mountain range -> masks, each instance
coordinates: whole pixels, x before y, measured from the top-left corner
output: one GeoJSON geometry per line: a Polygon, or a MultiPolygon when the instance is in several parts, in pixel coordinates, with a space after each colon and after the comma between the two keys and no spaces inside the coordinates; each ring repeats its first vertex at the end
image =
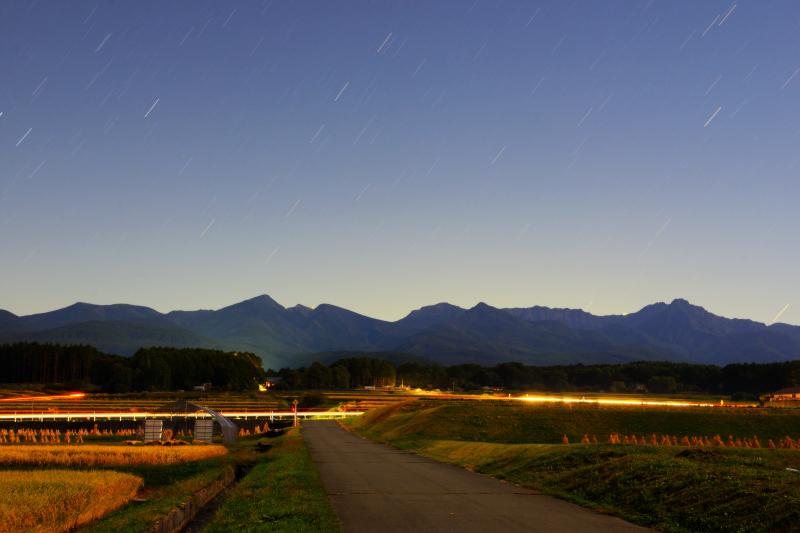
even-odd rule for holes
{"type": "Polygon", "coordinates": [[[397,352],[443,364],[473,363],[491,365],[510,360],[535,365],[624,362],[635,360],[667,360],[717,364],[778,361],[800,359],[800,327],[784,324],[767,325],[749,320],[723,318],[681,299],[649,305],[632,314],[599,316],[577,309],[565,309],[536,306],[527,308],[495,308],[482,302],[468,309],[444,303],[423,307],[394,322],[375,319],[332,305],[283,307],[267,294],[216,310],[178,311],[162,313],[147,307],[124,304],[102,305],[79,303],[50,312],[21,316],[0,309],[0,342],[27,341],[91,344],[106,352],[129,355],[144,346],[204,347],[254,352],[262,358],[266,367],[301,366],[315,359],[320,352],[397,352]]]}

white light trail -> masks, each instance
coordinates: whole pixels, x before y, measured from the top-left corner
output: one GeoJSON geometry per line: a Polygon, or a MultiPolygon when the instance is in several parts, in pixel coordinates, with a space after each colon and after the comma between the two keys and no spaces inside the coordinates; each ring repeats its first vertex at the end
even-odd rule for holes
{"type": "Polygon", "coordinates": [[[47,82],[48,78],[46,75],[43,79],[37,86],[32,93],[32,98],[35,98],[42,88],[46,82],[47,82]]]}
{"type": "Polygon", "coordinates": [[[353,142],[353,145],[356,145],[369,128],[376,118],[376,115],[373,115],[366,125],[359,133],[356,137],[353,142]]]}
{"type": "Polygon", "coordinates": [[[745,100],[740,103],[730,116],[730,118],[735,118],[735,117],[748,101],[746,98],[745,100]]]}
{"type": "Polygon", "coordinates": [[[85,25],[92,17],[99,6],[101,4],[97,3],[99,4],[95,6],[84,20],[81,25],[85,25]]]}
{"type": "Polygon", "coordinates": [[[28,179],[30,179],[34,177],[44,165],[46,162],[46,160],[44,160],[28,175],[28,179]]]}
{"type": "Polygon", "coordinates": [[[294,212],[301,202],[299,198],[291,207],[285,215],[284,218],[287,218],[291,216],[294,212]]]}
{"type": "Polygon", "coordinates": [[[800,68],[799,68],[795,70],[783,84],[781,87],[781,90],[785,89],[798,74],[800,74],[800,68]]]}
{"type": "MultiPolygon", "coordinates": [[[[154,412],[104,411],[100,412],[69,412],[55,413],[49,412],[35,413],[31,412],[23,413],[0,413],[0,421],[19,421],[28,420],[32,421],[57,420],[96,420],[100,419],[113,420],[138,420],[152,418],[170,418],[174,417],[197,418],[206,418],[212,416],[205,412],[187,413],[154,412]]],[[[296,414],[291,411],[232,411],[220,413],[225,417],[238,419],[293,418],[296,414]]],[[[352,417],[364,415],[364,411],[309,411],[296,413],[297,417],[310,419],[317,418],[323,419],[352,417]]]]}
{"type": "Polygon", "coordinates": [[[576,127],[581,127],[585,120],[590,116],[593,111],[593,107],[592,105],[579,121],[576,127]]]}
{"type": "Polygon", "coordinates": [[[774,317],[770,323],[771,324],[773,324],[777,322],[786,311],[790,308],[790,304],[788,302],[774,317]]]}
{"type": "Polygon", "coordinates": [[[679,48],[679,50],[683,50],[685,47],[691,40],[696,33],[696,30],[694,30],[683,42],[679,48]]]}
{"type": "Polygon", "coordinates": [[[704,97],[709,95],[717,83],[721,80],[722,76],[720,74],[711,84],[708,88],[704,94],[704,97]]]}
{"type": "Polygon", "coordinates": [[[191,162],[193,158],[191,157],[189,157],[183,166],[180,170],[178,174],[179,176],[182,175],[187,168],[191,162]]]}
{"type": "Polygon", "coordinates": [[[179,41],[178,47],[181,47],[183,45],[193,32],[194,31],[194,27],[191,27],[190,29],[185,35],[180,42],[179,41]]]}
{"type": "Polygon", "coordinates": [[[264,39],[264,36],[262,36],[257,43],[253,48],[250,53],[249,56],[251,57],[254,55],[261,45],[264,39]]]}
{"type": "Polygon", "coordinates": [[[312,137],[309,142],[309,144],[313,144],[317,137],[321,134],[325,127],[325,124],[322,124],[315,134],[312,137]]]}
{"type": "Polygon", "coordinates": [[[737,5],[735,2],[722,18],[719,22],[717,26],[722,26],[730,15],[732,14],[735,9],[736,9],[737,5]]]}
{"type": "Polygon", "coordinates": [[[199,238],[202,239],[214,224],[215,223],[215,219],[212,219],[208,225],[206,227],[201,233],[199,238]]]}
{"type": "Polygon", "coordinates": [[[349,81],[347,81],[340,90],[337,94],[333,101],[336,103],[348,87],[349,85],[349,81]]]}
{"type": "Polygon", "coordinates": [[[709,125],[721,110],[722,108],[720,105],[712,114],[707,120],[704,124],[704,128],[709,126],[709,125]]]}
{"type": "Polygon", "coordinates": [[[32,127],[26,131],[26,132],[17,142],[15,146],[17,147],[21,146],[20,145],[27,137],[31,132],[32,131],[32,127]]]}
{"type": "Polygon", "coordinates": [[[264,262],[264,265],[268,265],[272,259],[276,254],[279,250],[279,247],[276,247],[266,258],[264,262]]]}
{"type": "Polygon", "coordinates": [[[656,233],[654,237],[654,238],[660,236],[663,231],[668,227],[671,222],[671,218],[668,218],[662,225],[656,233]]]}
{"type": "Polygon", "coordinates": [[[159,102],[159,98],[156,98],[155,100],[146,113],[145,112],[144,118],[147,118],[159,102]]]}
{"type": "Polygon", "coordinates": [[[112,33],[108,33],[96,48],[94,52],[96,53],[100,51],[105,45],[112,35],[112,33]]]}
{"type": "Polygon", "coordinates": [[[376,51],[377,54],[379,54],[390,40],[392,36],[392,32],[389,32],[384,40],[381,44],[376,51]]]}
{"type": "Polygon", "coordinates": [[[705,37],[706,35],[711,29],[718,20],[720,16],[719,14],[718,14],[701,35],[701,37],[705,37]]]}
{"type": "Polygon", "coordinates": [[[357,202],[361,200],[361,199],[367,191],[370,188],[371,184],[367,184],[360,192],[356,197],[355,200],[357,202]]]}
{"type": "Polygon", "coordinates": [[[543,76],[536,85],[535,85],[530,94],[533,95],[536,93],[543,82],[545,78],[543,76]]]}
{"type": "Polygon", "coordinates": [[[533,15],[530,18],[524,27],[526,28],[535,20],[539,13],[541,8],[537,8],[533,15]]]}
{"type": "Polygon", "coordinates": [[[413,79],[423,67],[426,63],[427,62],[427,58],[423,58],[422,60],[412,74],[411,77],[413,79]]]}
{"type": "Polygon", "coordinates": [[[549,55],[552,55],[556,53],[556,52],[561,46],[567,37],[567,36],[566,32],[551,51],[549,55]]]}
{"type": "Polygon", "coordinates": [[[228,17],[225,21],[222,26],[222,28],[225,28],[228,24],[236,12],[238,8],[234,8],[228,17]]]}
{"type": "Polygon", "coordinates": [[[500,158],[506,150],[506,146],[504,145],[498,152],[495,157],[494,157],[490,163],[490,165],[494,165],[500,158]]]}

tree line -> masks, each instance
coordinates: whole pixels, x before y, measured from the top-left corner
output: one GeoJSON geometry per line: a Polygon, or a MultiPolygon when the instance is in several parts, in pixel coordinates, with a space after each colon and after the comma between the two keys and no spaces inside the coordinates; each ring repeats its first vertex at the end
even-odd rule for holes
{"type": "Polygon", "coordinates": [[[197,385],[210,382],[214,388],[225,390],[253,390],[263,381],[265,375],[260,359],[255,354],[204,349],[160,347],[142,348],[130,357],[106,354],[89,345],[67,345],[20,342],[11,344],[0,345],[0,383],[15,383],[59,384],[75,388],[100,390],[106,392],[121,392],[159,390],[190,390],[197,385]]]}
{"type": "Polygon", "coordinates": [[[740,363],[723,366],[669,362],[636,362],[621,364],[534,366],[511,362],[490,366],[471,364],[444,366],[414,360],[397,364],[380,357],[380,353],[343,357],[330,364],[314,363],[306,367],[264,371],[260,359],[255,354],[204,349],[159,347],[141,348],[131,358],[106,354],[87,344],[81,346],[20,342],[0,346],[0,383],[18,383],[59,384],[76,388],[115,392],[159,390],[190,390],[196,385],[207,383],[220,390],[253,390],[268,377],[279,377],[277,386],[284,389],[299,390],[349,389],[368,386],[383,387],[399,385],[427,389],[474,391],[488,387],[512,390],[538,390],[554,392],[578,392],[583,391],[728,394],[735,397],[750,398],[785,387],[797,386],[800,381],[800,361],[773,363],[740,363]]]}
{"type": "Polygon", "coordinates": [[[268,370],[266,375],[283,378],[277,386],[287,389],[342,389],[369,386],[387,386],[402,385],[414,388],[471,391],[487,388],[499,388],[511,390],[537,390],[553,392],[631,392],[728,394],[740,398],[750,398],[785,387],[796,386],[800,377],[800,362],[730,364],[725,366],[669,362],[636,362],[620,364],[568,365],[542,367],[510,362],[489,367],[472,364],[455,365],[446,367],[418,362],[407,362],[396,365],[376,357],[354,357],[339,360],[329,365],[316,362],[304,368],[285,368],[278,371],[268,370]]]}
{"type": "Polygon", "coordinates": [[[267,376],[283,378],[279,383],[279,388],[292,390],[307,389],[345,389],[374,386],[379,387],[393,387],[397,382],[397,369],[394,364],[383,359],[372,357],[352,357],[340,359],[328,366],[318,362],[312,363],[309,367],[295,368],[285,368],[276,372],[271,370],[267,370],[267,376]]]}

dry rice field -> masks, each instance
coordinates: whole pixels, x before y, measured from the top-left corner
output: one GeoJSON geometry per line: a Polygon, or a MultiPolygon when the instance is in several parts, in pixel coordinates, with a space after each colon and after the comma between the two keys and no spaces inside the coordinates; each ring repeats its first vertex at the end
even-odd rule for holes
{"type": "Polygon", "coordinates": [[[11,445],[0,447],[0,466],[57,466],[86,468],[99,467],[141,465],[163,465],[221,457],[228,453],[226,448],[220,445],[184,446],[167,447],[163,446],[90,445],[67,446],[51,445],[11,445]]]}
{"type": "Polygon", "coordinates": [[[35,470],[31,471],[3,471],[0,477],[0,530],[43,533],[55,533],[69,531],[104,515],[122,506],[133,498],[142,484],[141,478],[128,474],[109,471],[35,470]]]}

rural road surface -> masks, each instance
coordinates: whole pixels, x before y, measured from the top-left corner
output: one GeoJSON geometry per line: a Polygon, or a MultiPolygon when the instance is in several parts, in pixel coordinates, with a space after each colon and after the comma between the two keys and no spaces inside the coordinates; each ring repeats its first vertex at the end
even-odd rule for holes
{"type": "Polygon", "coordinates": [[[563,532],[648,531],[620,519],[596,513],[573,504],[454,466],[438,462],[363,439],[343,429],[334,421],[303,422],[302,432],[334,508],[343,525],[345,533],[376,532],[380,533],[413,532],[503,533],[508,532],[563,532]]]}

